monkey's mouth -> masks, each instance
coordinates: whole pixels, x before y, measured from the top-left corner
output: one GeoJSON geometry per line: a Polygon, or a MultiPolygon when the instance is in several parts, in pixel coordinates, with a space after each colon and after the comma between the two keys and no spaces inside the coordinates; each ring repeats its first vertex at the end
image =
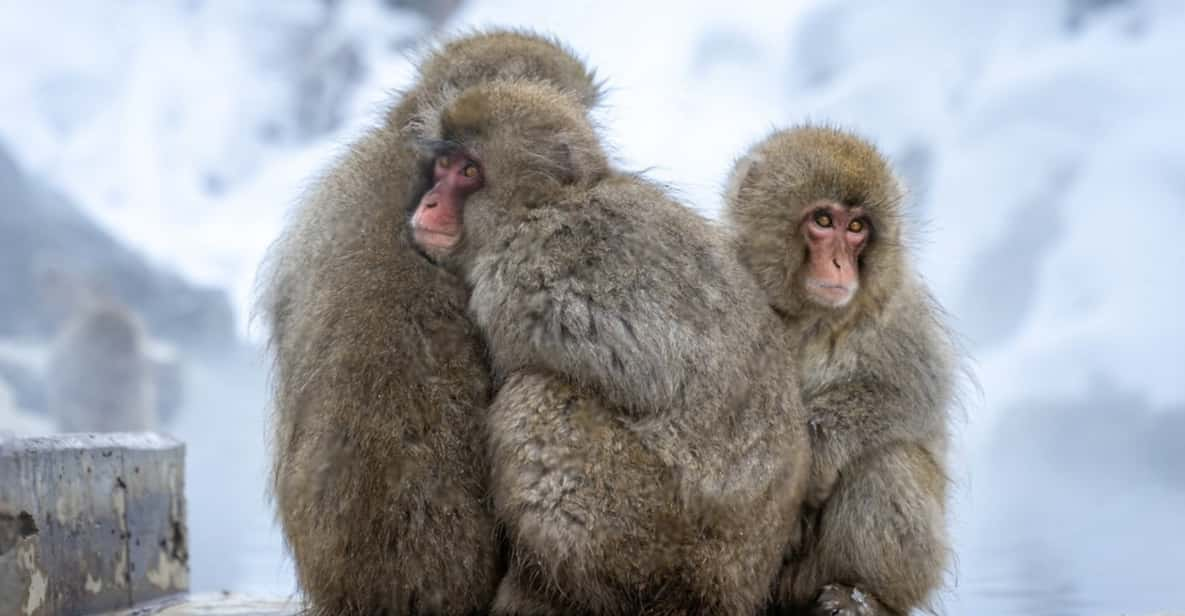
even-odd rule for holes
{"type": "Polygon", "coordinates": [[[416,243],[425,248],[434,250],[449,249],[453,248],[460,239],[460,232],[448,232],[420,227],[413,227],[413,232],[416,243]]]}
{"type": "Polygon", "coordinates": [[[837,308],[842,308],[850,302],[856,291],[855,285],[850,285],[838,283],[830,283],[808,278],[806,284],[810,296],[815,302],[828,307],[837,308]]]}

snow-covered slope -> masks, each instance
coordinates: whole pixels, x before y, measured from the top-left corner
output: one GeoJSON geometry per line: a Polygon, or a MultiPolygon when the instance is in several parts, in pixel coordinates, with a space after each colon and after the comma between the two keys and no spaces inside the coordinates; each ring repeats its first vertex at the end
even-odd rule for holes
{"type": "MultiPolygon", "coordinates": [[[[612,92],[601,115],[621,163],[672,183],[693,206],[712,213],[733,157],[772,128],[809,120],[839,124],[871,136],[895,160],[913,189],[920,224],[914,242],[919,265],[965,335],[982,394],[970,389],[960,434],[968,438],[957,517],[963,575],[949,604],[958,613],[987,609],[958,593],[994,583],[976,550],[1000,530],[995,503],[1020,494],[992,461],[1008,449],[998,435],[1013,430],[1047,446],[1046,457],[1061,459],[1066,451],[1054,423],[1028,433],[1026,416],[1067,409],[1067,421],[1112,421],[1115,431],[1185,408],[1185,246],[1174,233],[1185,227],[1185,5],[1173,0],[1095,0],[970,2],[821,0],[809,2],[542,2],[538,0],[471,0],[447,26],[525,25],[555,33],[586,55],[608,80],[612,92]]],[[[245,321],[256,264],[305,182],[410,76],[402,45],[427,27],[418,17],[384,10],[378,0],[359,0],[329,14],[321,2],[146,2],[96,5],[58,0],[0,7],[0,134],[28,170],[55,182],[125,240],[197,280],[231,288],[245,321]]],[[[1102,580],[1143,580],[1159,589],[1140,600],[1101,592],[1082,611],[1182,607],[1185,593],[1160,586],[1156,572],[1183,564],[1179,559],[1108,569],[1081,567],[1066,575],[1081,588],[1109,588],[1102,580]]],[[[1151,529],[1185,510],[1147,475],[1135,474],[1142,491],[1109,493],[1160,512],[1146,521],[1151,529]]],[[[1069,543],[1093,538],[1085,533],[1046,542],[1039,549],[1083,559],[1106,559],[1098,550],[1074,552],[1069,543]]],[[[1076,487],[1081,476],[1051,466],[1041,480],[1076,487]]],[[[1004,587],[1047,562],[1032,553],[1023,566],[1004,575],[1004,587]]],[[[1053,521],[1034,532],[1060,537],[1053,521]]]]}
{"type": "MultiPolygon", "coordinates": [[[[1104,372],[1162,404],[1185,397],[1179,369],[1185,361],[1185,326],[1185,286],[1175,274],[1185,257],[1170,233],[1185,221],[1183,80],[1174,77],[1185,54],[1183,7],[1175,2],[953,3],[910,2],[718,3],[657,2],[631,8],[523,0],[473,3],[448,25],[529,25],[558,34],[587,56],[613,88],[603,118],[623,163],[673,183],[696,208],[715,211],[721,182],[734,155],[769,129],[806,120],[837,123],[872,136],[903,167],[927,224],[917,240],[923,268],[975,349],[984,388],[993,396],[1033,395],[1032,376],[1040,372],[1051,394],[1078,391],[1092,372],[1104,372]]],[[[388,12],[368,0],[328,14],[321,3],[127,3],[113,7],[60,1],[7,9],[0,30],[4,75],[0,137],[13,145],[26,167],[55,181],[122,237],[162,263],[173,265],[196,280],[231,286],[245,315],[257,260],[306,180],[335,149],[370,121],[390,91],[406,83],[408,69],[402,45],[425,28],[415,15],[388,12]]]]}

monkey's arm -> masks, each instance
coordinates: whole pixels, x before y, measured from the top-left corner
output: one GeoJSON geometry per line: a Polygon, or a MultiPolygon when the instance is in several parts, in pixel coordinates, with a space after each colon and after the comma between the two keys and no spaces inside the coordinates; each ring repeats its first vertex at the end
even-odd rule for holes
{"type": "Polygon", "coordinates": [[[792,603],[815,603],[815,613],[906,615],[925,610],[930,594],[940,586],[949,556],[945,519],[947,476],[942,463],[920,446],[905,444],[886,446],[861,458],[836,486],[835,492],[815,514],[810,547],[794,565],[794,574],[784,579],[792,603]],[[859,603],[880,604],[878,610],[855,609],[859,603]],[[836,583],[847,592],[836,594],[836,583]],[[831,610],[846,603],[849,607],[831,610]]]}
{"type": "Polygon", "coordinates": [[[900,305],[891,306],[890,317],[879,322],[867,318],[849,334],[834,356],[839,363],[832,366],[842,373],[813,391],[809,384],[804,387],[803,400],[807,409],[812,447],[812,479],[808,488],[807,503],[816,506],[827,497],[836,478],[857,458],[876,454],[887,446],[896,444],[919,445],[940,460],[945,457],[945,448],[948,438],[948,407],[953,400],[955,368],[953,348],[932,308],[919,293],[905,294],[900,305]]]}
{"type": "Polygon", "coordinates": [[[812,453],[812,472],[807,494],[807,504],[817,507],[829,497],[836,481],[846,468],[859,458],[872,454],[890,445],[902,443],[918,444],[925,447],[942,445],[946,438],[943,409],[933,401],[918,398],[889,382],[872,378],[865,378],[832,384],[806,400],[812,453]]]}
{"type": "Polygon", "coordinates": [[[635,231],[650,221],[624,220],[589,207],[580,209],[541,209],[499,255],[481,260],[469,276],[472,289],[469,308],[486,335],[496,371],[506,373],[525,368],[548,370],[580,386],[593,388],[614,407],[641,414],[687,407],[715,394],[707,389],[725,387],[745,377],[731,359],[751,349],[736,347],[728,328],[739,327],[727,315],[737,305],[721,267],[708,256],[692,258],[715,247],[691,247],[660,234],[635,231]]]}

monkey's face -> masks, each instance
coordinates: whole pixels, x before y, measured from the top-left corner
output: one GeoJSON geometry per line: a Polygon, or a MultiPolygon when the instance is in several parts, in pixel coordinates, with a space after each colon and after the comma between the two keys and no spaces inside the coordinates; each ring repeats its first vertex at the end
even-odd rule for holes
{"type": "Polygon", "coordinates": [[[485,185],[481,167],[476,158],[459,149],[436,156],[431,172],[432,186],[421,198],[410,221],[415,244],[431,258],[438,261],[451,254],[461,239],[464,207],[466,199],[485,185]]]}
{"type": "Polygon", "coordinates": [[[544,190],[550,183],[542,180],[531,182],[522,187],[507,179],[509,168],[529,169],[525,160],[515,155],[513,140],[503,139],[492,144],[481,138],[462,138],[458,137],[437,148],[431,161],[425,161],[424,173],[430,187],[420,199],[409,221],[414,243],[433,262],[459,274],[464,274],[475,259],[495,245],[502,244],[510,230],[517,228],[530,199],[525,197],[530,188],[544,190]]]}
{"type": "Polygon", "coordinates": [[[859,289],[860,277],[860,255],[869,242],[871,234],[871,222],[862,207],[847,207],[835,201],[821,200],[808,206],[801,223],[801,232],[806,246],[807,258],[803,269],[802,284],[805,295],[813,302],[824,307],[841,308],[848,305],[859,289]]]}
{"type": "Polygon", "coordinates": [[[515,81],[497,81],[474,86],[428,110],[418,124],[419,139],[434,149],[436,157],[430,172],[424,173],[431,187],[419,201],[410,221],[415,244],[435,262],[463,274],[482,256],[497,252],[520,231],[531,210],[555,202],[577,187],[590,185],[608,172],[607,160],[583,107],[570,95],[547,84],[515,81]]]}

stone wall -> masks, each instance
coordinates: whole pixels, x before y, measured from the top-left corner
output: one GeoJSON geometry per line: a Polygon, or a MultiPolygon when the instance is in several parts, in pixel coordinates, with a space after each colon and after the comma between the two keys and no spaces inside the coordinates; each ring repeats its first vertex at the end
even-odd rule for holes
{"type": "Polygon", "coordinates": [[[184,484],[184,444],[169,438],[152,434],[80,434],[51,437],[0,440],[0,614],[31,616],[90,613],[129,607],[134,604],[188,590],[184,484]]]}

